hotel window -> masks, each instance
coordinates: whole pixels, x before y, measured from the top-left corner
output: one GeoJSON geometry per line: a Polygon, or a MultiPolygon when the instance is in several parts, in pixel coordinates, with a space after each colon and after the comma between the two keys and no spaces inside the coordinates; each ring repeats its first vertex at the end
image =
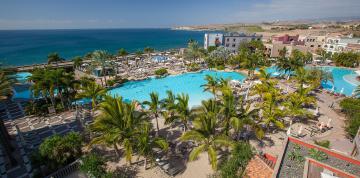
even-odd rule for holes
{"type": "Polygon", "coordinates": [[[321,47],[321,45],[318,45],[318,47],[321,47]]]}
{"type": "Polygon", "coordinates": [[[236,45],[234,44],[232,44],[232,47],[236,47],[236,45]]]}
{"type": "Polygon", "coordinates": [[[237,39],[233,38],[233,42],[236,42],[236,40],[237,39]]]}
{"type": "Polygon", "coordinates": [[[229,44],[226,44],[226,47],[229,47],[229,44]]]}
{"type": "Polygon", "coordinates": [[[227,38],[227,42],[229,42],[229,38],[227,38]]]}
{"type": "Polygon", "coordinates": [[[315,47],[313,46],[315,45],[310,45],[311,48],[315,47]]]}

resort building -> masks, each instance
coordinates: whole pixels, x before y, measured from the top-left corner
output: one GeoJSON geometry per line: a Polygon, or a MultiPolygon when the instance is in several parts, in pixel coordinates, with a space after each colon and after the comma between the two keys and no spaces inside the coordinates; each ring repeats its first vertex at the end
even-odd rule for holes
{"type": "Polygon", "coordinates": [[[308,48],[309,52],[315,53],[318,48],[322,48],[323,43],[324,45],[325,40],[325,36],[319,36],[305,35],[307,36],[300,37],[299,40],[304,42],[304,46],[308,48]]]}
{"type": "Polygon", "coordinates": [[[329,52],[333,54],[354,49],[355,51],[359,51],[359,49],[358,45],[360,45],[360,38],[354,38],[350,36],[348,37],[342,37],[336,36],[338,37],[327,37],[323,46],[323,49],[327,52],[329,52]]]}
{"type": "Polygon", "coordinates": [[[287,35],[280,36],[276,36],[272,37],[272,43],[275,44],[289,44],[300,45],[304,45],[304,42],[299,40],[299,35],[292,36],[285,34],[287,35]]]}
{"type": "Polygon", "coordinates": [[[241,43],[248,42],[254,40],[260,41],[262,38],[262,36],[260,35],[253,34],[249,35],[244,33],[238,33],[234,32],[232,33],[222,34],[218,33],[210,34],[205,34],[204,43],[204,48],[207,49],[211,46],[217,46],[215,47],[223,46],[231,51],[231,52],[235,53],[237,52],[239,48],[241,43]]]}
{"type": "Polygon", "coordinates": [[[284,146],[283,151],[279,156],[277,160],[274,168],[272,177],[275,178],[303,177],[310,178],[357,178],[360,174],[360,161],[353,157],[348,156],[334,150],[331,150],[314,144],[308,143],[292,137],[288,137],[285,142],[284,146]]]}
{"type": "Polygon", "coordinates": [[[242,43],[257,40],[255,41],[259,41],[263,38],[261,37],[263,36],[254,34],[248,35],[244,33],[237,33],[233,32],[235,33],[229,33],[224,35],[224,44],[225,48],[229,49],[230,51],[234,53],[238,52],[238,50],[241,44],[242,43]]]}
{"type": "Polygon", "coordinates": [[[309,48],[303,45],[296,45],[292,43],[290,44],[286,44],[277,43],[273,44],[264,44],[266,52],[266,53],[269,57],[274,58],[280,57],[280,50],[281,50],[285,47],[287,50],[286,57],[290,57],[293,50],[298,50],[304,53],[306,53],[309,49],[309,48]]]}
{"type": "Polygon", "coordinates": [[[213,46],[214,46],[218,47],[223,45],[223,34],[219,33],[209,33],[211,34],[206,33],[205,35],[204,42],[204,49],[208,49],[208,47],[213,46]]]}

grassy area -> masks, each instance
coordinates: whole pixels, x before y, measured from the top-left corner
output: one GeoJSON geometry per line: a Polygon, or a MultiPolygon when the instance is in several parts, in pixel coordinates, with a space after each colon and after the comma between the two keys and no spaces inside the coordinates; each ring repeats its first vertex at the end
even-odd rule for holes
{"type": "Polygon", "coordinates": [[[263,30],[262,27],[258,26],[231,26],[229,27],[225,27],[225,31],[243,31],[251,33],[258,32],[264,32],[264,28],[263,30]]]}

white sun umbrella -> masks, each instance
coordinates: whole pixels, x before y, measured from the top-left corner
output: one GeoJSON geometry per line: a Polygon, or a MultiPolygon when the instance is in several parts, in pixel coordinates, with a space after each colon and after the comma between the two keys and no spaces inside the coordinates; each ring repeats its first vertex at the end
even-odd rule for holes
{"type": "Polygon", "coordinates": [[[298,134],[301,135],[302,134],[303,126],[301,125],[298,131],[298,134]]]}
{"type": "Polygon", "coordinates": [[[319,107],[317,107],[315,111],[315,115],[318,115],[319,113],[319,107]]]}
{"type": "Polygon", "coordinates": [[[335,91],[335,87],[334,84],[331,90],[331,92],[334,92],[335,91]]]}
{"type": "Polygon", "coordinates": [[[329,128],[331,127],[331,125],[332,119],[330,117],[329,119],[326,126],[329,128]]]}
{"type": "Polygon", "coordinates": [[[292,120],[290,121],[290,125],[286,133],[287,133],[288,136],[290,136],[291,132],[292,120]]]}
{"type": "Polygon", "coordinates": [[[344,90],[344,88],[342,88],[340,92],[340,94],[343,94],[344,90]]]}
{"type": "Polygon", "coordinates": [[[288,81],[290,79],[290,75],[288,75],[287,78],[288,81]]]}

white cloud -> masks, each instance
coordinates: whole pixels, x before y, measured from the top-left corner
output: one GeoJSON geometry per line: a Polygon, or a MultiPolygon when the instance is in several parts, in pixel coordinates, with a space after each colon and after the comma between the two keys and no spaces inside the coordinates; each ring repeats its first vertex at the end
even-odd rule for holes
{"type": "Polygon", "coordinates": [[[272,0],[269,2],[255,3],[254,5],[239,12],[235,13],[234,18],[238,21],[250,22],[253,21],[274,20],[281,19],[279,20],[294,19],[323,18],[328,17],[339,17],[360,16],[360,0],[272,0]]]}

